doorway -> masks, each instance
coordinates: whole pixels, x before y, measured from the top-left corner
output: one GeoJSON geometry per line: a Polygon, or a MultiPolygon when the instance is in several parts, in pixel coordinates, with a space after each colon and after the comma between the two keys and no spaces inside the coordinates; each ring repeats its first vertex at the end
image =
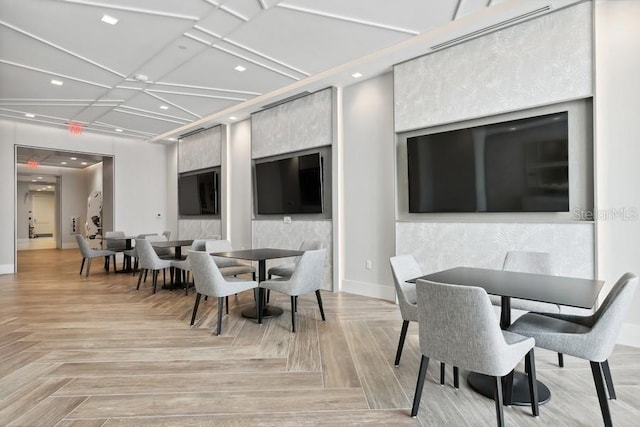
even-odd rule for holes
{"type": "Polygon", "coordinates": [[[52,249],[60,247],[59,212],[59,177],[45,174],[32,174],[18,173],[17,178],[16,222],[17,226],[17,250],[52,249]]]}

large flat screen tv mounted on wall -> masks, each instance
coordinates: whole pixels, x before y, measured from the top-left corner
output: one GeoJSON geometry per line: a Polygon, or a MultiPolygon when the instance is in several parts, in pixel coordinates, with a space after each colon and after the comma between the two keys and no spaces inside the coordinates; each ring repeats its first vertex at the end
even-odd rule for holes
{"type": "Polygon", "coordinates": [[[569,205],[568,112],[551,114],[437,133],[426,134],[407,138],[409,213],[462,212],[568,212],[569,205]]]}
{"type": "Polygon", "coordinates": [[[217,216],[220,214],[219,171],[210,169],[183,173],[180,173],[178,179],[178,208],[180,216],[217,216]]]}
{"type": "Polygon", "coordinates": [[[255,162],[255,189],[256,213],[261,215],[266,214],[315,214],[323,212],[323,160],[320,153],[313,153],[264,162],[255,162]]]}

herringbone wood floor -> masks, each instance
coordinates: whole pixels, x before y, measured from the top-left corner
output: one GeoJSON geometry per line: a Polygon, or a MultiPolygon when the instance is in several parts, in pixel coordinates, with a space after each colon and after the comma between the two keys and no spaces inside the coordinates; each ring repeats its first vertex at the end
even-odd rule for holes
{"type": "MultiPolygon", "coordinates": [[[[152,296],[149,284],[136,291],[134,276],[104,272],[96,259],[90,278],[78,275],[80,256],[74,249],[19,252],[19,274],[0,277],[0,425],[25,426],[235,426],[384,425],[463,426],[495,425],[493,402],[472,392],[463,380],[459,391],[453,388],[450,368],[445,387],[437,385],[438,366],[432,363],[417,420],[408,417],[420,358],[416,325],[410,328],[400,368],[392,367],[401,321],[397,307],[393,303],[342,293],[323,293],[327,322],[322,322],[313,296],[300,297],[297,334],[290,333],[289,299],[285,296],[271,296],[284,310],[284,316],[267,320],[261,326],[240,317],[240,310],[252,304],[251,291],[230,299],[231,313],[223,319],[223,335],[214,335],[217,311],[214,300],[201,305],[196,327],[188,327],[195,294],[164,290],[152,296]]],[[[564,370],[555,366],[555,354],[537,350],[538,375],[553,391],[552,401],[541,407],[540,419],[532,418],[527,408],[504,408],[507,425],[599,426],[602,422],[588,363],[568,357],[564,370]]],[[[616,426],[640,426],[640,349],[618,347],[610,361],[619,399],[610,404],[616,426]]]]}

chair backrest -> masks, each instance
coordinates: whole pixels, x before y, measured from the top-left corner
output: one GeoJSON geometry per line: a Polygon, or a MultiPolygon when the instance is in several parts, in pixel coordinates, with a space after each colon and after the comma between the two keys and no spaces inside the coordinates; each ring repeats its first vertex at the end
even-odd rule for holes
{"type": "Polygon", "coordinates": [[[412,254],[391,257],[390,262],[394,280],[394,283],[403,320],[417,321],[414,314],[415,308],[414,306],[417,302],[416,285],[412,283],[408,283],[405,281],[422,276],[421,268],[412,254]]]}
{"type": "MultiPolygon", "coordinates": [[[[318,240],[305,240],[303,241],[302,241],[299,247],[299,251],[304,251],[317,250],[322,248],[322,241],[318,240]]],[[[299,256],[294,258],[294,263],[296,264],[298,263],[301,257],[299,256]]]]}
{"type": "Polygon", "coordinates": [[[587,344],[591,355],[589,359],[593,361],[600,362],[607,360],[613,350],[619,333],[628,310],[632,302],[638,283],[638,277],[631,273],[626,273],[618,280],[596,312],[590,317],[592,328],[590,335],[593,335],[587,344]]]}
{"type": "Polygon", "coordinates": [[[139,262],[140,268],[145,269],[156,269],[161,268],[160,263],[161,260],[148,239],[136,239],[136,248],[137,254],[139,258],[139,262]]]}
{"type": "Polygon", "coordinates": [[[167,230],[163,231],[162,235],[165,236],[166,240],[170,240],[171,232],[170,230],[167,230]]]}
{"type": "Polygon", "coordinates": [[[527,273],[553,275],[554,271],[550,254],[545,252],[515,251],[510,251],[506,254],[502,270],[509,271],[527,273]]]}
{"type": "Polygon", "coordinates": [[[91,254],[91,249],[84,238],[81,234],[75,234],[75,237],[81,252],[82,256],[85,258],[89,258],[91,254]]]}
{"type": "MultiPolygon", "coordinates": [[[[234,251],[229,240],[210,240],[205,243],[206,251],[208,253],[225,252],[234,251]]],[[[218,267],[219,268],[234,266],[241,264],[241,262],[235,259],[215,256],[212,256],[213,260],[218,267]]]]}
{"type": "MultiPolygon", "coordinates": [[[[155,234],[153,235],[146,235],[145,238],[148,242],[157,242],[168,241],[167,237],[163,235],[159,235],[155,234]]],[[[171,255],[174,253],[173,252],[171,248],[152,248],[159,256],[171,255]]]]}
{"type": "MultiPolygon", "coordinates": [[[[106,244],[106,249],[126,249],[126,241],[124,240],[119,241],[109,240],[105,240],[106,244]]],[[[125,233],[121,231],[106,231],[104,237],[107,239],[111,237],[125,237],[125,233]]]]}
{"type": "Polygon", "coordinates": [[[228,288],[234,284],[226,281],[220,272],[212,257],[206,252],[188,250],[188,256],[189,262],[195,285],[197,292],[203,295],[216,297],[219,296],[224,296],[228,294],[228,288]]]}
{"type": "Polygon", "coordinates": [[[419,340],[422,353],[430,358],[479,373],[494,376],[505,376],[513,366],[505,367],[500,354],[508,353],[505,340],[494,314],[493,307],[485,290],[477,287],[443,284],[420,279],[416,284],[419,325],[419,340]]]}
{"type": "Polygon", "coordinates": [[[326,257],[326,249],[308,250],[301,256],[291,277],[288,281],[290,288],[287,292],[291,295],[299,295],[315,291],[320,289],[324,280],[326,257]]]}

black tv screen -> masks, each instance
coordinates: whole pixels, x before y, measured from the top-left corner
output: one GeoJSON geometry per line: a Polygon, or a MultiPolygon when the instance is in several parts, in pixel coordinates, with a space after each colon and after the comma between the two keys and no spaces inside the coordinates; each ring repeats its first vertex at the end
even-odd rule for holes
{"type": "Polygon", "coordinates": [[[407,138],[409,213],[460,212],[565,212],[569,210],[568,118],[567,111],[553,114],[407,138]]]}
{"type": "Polygon", "coordinates": [[[255,163],[255,172],[256,210],[257,214],[300,214],[323,213],[322,180],[322,158],[319,153],[315,153],[271,161],[255,163]]]}
{"type": "Polygon", "coordinates": [[[192,172],[178,174],[178,198],[179,214],[182,216],[212,216],[219,215],[219,175],[217,171],[213,170],[208,171],[192,172]]]}

